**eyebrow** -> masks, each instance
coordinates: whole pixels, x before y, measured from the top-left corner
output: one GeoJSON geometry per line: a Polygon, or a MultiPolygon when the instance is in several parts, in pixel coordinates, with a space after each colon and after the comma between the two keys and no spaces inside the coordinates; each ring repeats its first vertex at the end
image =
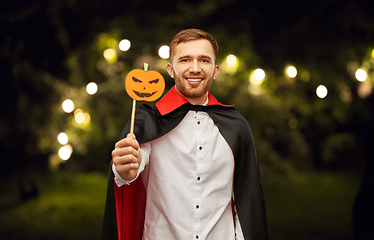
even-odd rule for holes
{"type": "MultiPolygon", "coordinates": [[[[212,60],[212,58],[208,55],[199,55],[198,58],[207,59],[212,60]]],[[[183,55],[179,57],[178,60],[188,58],[190,58],[191,55],[183,55]]]]}

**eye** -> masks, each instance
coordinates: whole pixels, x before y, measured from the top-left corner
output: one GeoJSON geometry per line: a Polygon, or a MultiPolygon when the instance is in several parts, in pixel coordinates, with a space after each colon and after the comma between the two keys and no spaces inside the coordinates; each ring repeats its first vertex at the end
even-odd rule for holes
{"type": "Polygon", "coordinates": [[[150,84],[154,84],[159,82],[159,79],[157,79],[149,81],[150,84]]]}
{"type": "Polygon", "coordinates": [[[142,83],[142,81],[134,77],[132,77],[133,81],[135,82],[142,83]]]}

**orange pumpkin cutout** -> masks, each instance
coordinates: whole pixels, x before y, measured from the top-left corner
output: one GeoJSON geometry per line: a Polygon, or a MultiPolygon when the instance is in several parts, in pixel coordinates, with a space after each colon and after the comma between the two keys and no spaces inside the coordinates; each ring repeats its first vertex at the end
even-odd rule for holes
{"type": "Polygon", "coordinates": [[[125,82],[125,88],[128,94],[132,99],[140,101],[150,101],[148,102],[154,101],[161,97],[164,91],[165,87],[165,82],[163,76],[159,72],[151,70],[152,71],[147,71],[140,69],[135,69],[130,71],[126,77],[125,82]]]}

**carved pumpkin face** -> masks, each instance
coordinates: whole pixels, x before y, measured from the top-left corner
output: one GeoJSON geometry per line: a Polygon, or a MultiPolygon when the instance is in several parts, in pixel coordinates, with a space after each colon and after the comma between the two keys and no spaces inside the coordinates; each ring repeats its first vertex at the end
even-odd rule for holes
{"type": "Polygon", "coordinates": [[[159,98],[163,94],[165,87],[165,82],[163,76],[159,72],[151,70],[152,71],[145,71],[141,69],[135,69],[130,71],[126,77],[125,82],[125,88],[128,94],[132,99],[142,101],[154,101],[159,98]]]}

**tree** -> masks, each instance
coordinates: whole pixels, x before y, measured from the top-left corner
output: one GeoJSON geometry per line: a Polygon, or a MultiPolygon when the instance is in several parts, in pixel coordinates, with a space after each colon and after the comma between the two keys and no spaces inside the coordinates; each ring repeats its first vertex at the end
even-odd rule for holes
{"type": "MultiPolygon", "coordinates": [[[[170,40],[179,30],[190,27],[203,28],[217,38],[220,45],[218,60],[221,64],[222,72],[211,90],[224,103],[235,103],[238,109],[248,120],[254,132],[260,162],[263,170],[276,169],[280,172],[290,172],[296,167],[307,167],[312,161],[316,167],[341,166],[340,158],[353,149],[352,145],[356,138],[351,132],[342,133],[337,130],[338,126],[358,118],[365,120],[373,117],[370,110],[372,97],[361,99],[356,90],[360,85],[354,78],[354,72],[361,67],[365,67],[371,80],[372,58],[368,54],[372,40],[366,32],[373,32],[369,6],[357,1],[296,3],[264,2],[259,3],[226,1],[176,2],[110,1],[67,1],[63,2],[35,0],[27,3],[14,2],[12,6],[3,9],[0,19],[2,30],[0,55],[5,71],[2,77],[5,84],[1,95],[4,108],[4,116],[1,120],[1,146],[7,161],[2,160],[3,169],[18,169],[25,165],[32,166],[46,165],[58,166],[62,161],[57,154],[61,144],[55,139],[60,132],[66,132],[74,152],[71,159],[61,166],[72,169],[89,170],[106,168],[113,143],[117,140],[130,112],[131,104],[123,88],[124,77],[132,68],[142,68],[143,62],[148,62],[151,69],[160,71],[165,77],[167,90],[174,84],[165,71],[166,61],[157,56],[158,47],[168,44],[170,40]],[[60,105],[67,99],[71,99],[84,118],[82,123],[78,124],[73,113],[64,113],[60,105]],[[323,100],[315,96],[315,89],[322,84],[328,88],[328,95],[323,100]],[[124,38],[131,40],[131,48],[125,52],[118,49],[118,42],[124,38]],[[87,94],[85,88],[90,81],[98,85],[98,92],[94,95],[87,94]],[[296,66],[298,73],[295,78],[283,74],[288,65],[296,66]],[[253,81],[255,69],[264,69],[265,77],[257,82],[253,81]],[[225,63],[229,55],[234,56],[237,62],[230,67],[225,63]],[[115,55],[105,58],[103,54],[108,48],[115,55]]],[[[347,160],[346,166],[351,164],[354,151],[347,160]]]]}

